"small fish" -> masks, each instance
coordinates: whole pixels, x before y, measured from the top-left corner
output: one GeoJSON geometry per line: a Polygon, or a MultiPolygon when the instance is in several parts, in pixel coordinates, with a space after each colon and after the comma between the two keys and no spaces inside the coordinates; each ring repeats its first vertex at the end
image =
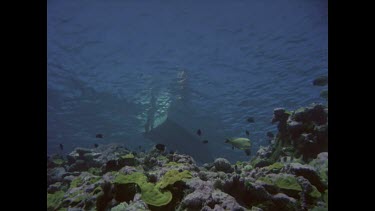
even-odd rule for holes
{"type": "Polygon", "coordinates": [[[203,140],[202,143],[207,144],[208,142],[208,140],[203,140]]]}
{"type": "Polygon", "coordinates": [[[245,131],[247,136],[249,136],[249,131],[247,130],[245,131]]]}
{"type": "Polygon", "coordinates": [[[96,134],[96,138],[103,138],[103,134],[96,134]]]}
{"type": "Polygon", "coordinates": [[[267,137],[272,138],[274,138],[274,134],[271,132],[267,132],[267,137]]]}
{"type": "Polygon", "coordinates": [[[96,149],[98,146],[98,144],[95,143],[94,146],[96,149]]]}
{"type": "Polygon", "coordinates": [[[199,128],[197,131],[197,135],[201,136],[202,132],[199,128]]]}
{"type": "Polygon", "coordinates": [[[244,150],[247,156],[250,156],[251,154],[251,150],[250,149],[246,149],[244,150]]]}
{"type": "Polygon", "coordinates": [[[247,117],[247,122],[252,123],[256,122],[255,121],[253,117],[249,117],[248,119],[247,117]]]}
{"type": "Polygon", "coordinates": [[[170,149],[169,154],[174,154],[176,152],[172,150],[171,151],[170,149]]]}
{"type": "Polygon", "coordinates": [[[235,147],[242,150],[249,149],[250,149],[251,145],[250,140],[247,138],[229,138],[231,139],[226,139],[225,143],[228,143],[232,145],[232,147],[235,147]]]}
{"type": "Polygon", "coordinates": [[[316,86],[324,86],[328,84],[328,77],[326,76],[321,76],[317,77],[317,78],[313,80],[313,85],[316,86]]]}
{"type": "Polygon", "coordinates": [[[63,147],[65,147],[61,144],[59,144],[60,150],[63,150],[63,147]]]}
{"type": "Polygon", "coordinates": [[[165,145],[161,144],[158,144],[154,147],[160,151],[163,151],[161,152],[165,151],[165,145]]]}
{"type": "Polygon", "coordinates": [[[235,163],[234,167],[237,172],[237,165],[235,163]]]}
{"type": "Polygon", "coordinates": [[[142,148],[139,144],[138,148],[141,149],[142,148]]]}

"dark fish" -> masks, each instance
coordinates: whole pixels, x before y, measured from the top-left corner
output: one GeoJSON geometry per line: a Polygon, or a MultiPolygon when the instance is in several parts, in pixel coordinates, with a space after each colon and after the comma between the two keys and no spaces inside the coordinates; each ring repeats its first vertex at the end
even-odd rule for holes
{"type": "Polygon", "coordinates": [[[172,150],[169,151],[170,154],[174,154],[176,152],[172,150]]]}
{"type": "Polygon", "coordinates": [[[208,140],[203,140],[202,143],[207,144],[208,142],[208,140]]]}
{"type": "Polygon", "coordinates": [[[274,134],[271,132],[267,132],[267,137],[272,138],[274,138],[274,134]]]}
{"type": "Polygon", "coordinates": [[[158,144],[154,147],[160,151],[163,151],[161,152],[165,151],[165,145],[161,144],[158,144]]]}
{"type": "Polygon", "coordinates": [[[247,122],[252,123],[256,122],[255,121],[253,117],[249,117],[248,119],[247,117],[247,122]]]}
{"type": "Polygon", "coordinates": [[[94,147],[97,148],[98,146],[98,144],[94,144],[94,147]]]}
{"type": "Polygon", "coordinates": [[[141,149],[142,148],[139,144],[138,148],[141,149]]]}
{"type": "Polygon", "coordinates": [[[247,130],[245,131],[247,136],[249,136],[249,131],[247,130]]]}
{"type": "Polygon", "coordinates": [[[316,86],[324,86],[328,84],[328,77],[326,76],[321,76],[319,77],[315,79],[314,78],[313,85],[316,86]]]}
{"type": "Polygon", "coordinates": [[[237,172],[237,167],[236,163],[234,167],[235,169],[237,172]]]}
{"type": "Polygon", "coordinates": [[[201,136],[202,132],[199,128],[197,131],[197,135],[201,136]]]}
{"type": "Polygon", "coordinates": [[[103,134],[96,134],[96,138],[103,138],[103,134]]]}
{"type": "Polygon", "coordinates": [[[247,156],[250,156],[251,152],[251,150],[250,149],[246,149],[245,152],[247,156]]]}
{"type": "Polygon", "coordinates": [[[59,144],[60,150],[63,150],[63,145],[61,144],[59,144]]]}

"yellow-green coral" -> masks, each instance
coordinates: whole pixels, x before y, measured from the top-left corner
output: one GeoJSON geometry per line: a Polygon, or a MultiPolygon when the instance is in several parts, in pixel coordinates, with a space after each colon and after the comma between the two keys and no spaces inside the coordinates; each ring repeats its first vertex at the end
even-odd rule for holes
{"type": "Polygon", "coordinates": [[[57,159],[53,159],[52,162],[55,164],[60,166],[61,165],[65,163],[66,162],[62,159],[58,158],[57,159]]]}
{"type": "Polygon", "coordinates": [[[235,165],[239,166],[243,166],[244,164],[244,162],[240,161],[236,161],[235,165]]]}
{"type": "Polygon", "coordinates": [[[298,113],[303,112],[307,109],[303,107],[300,108],[296,109],[294,112],[294,113],[298,113]]]}
{"type": "Polygon", "coordinates": [[[271,171],[275,170],[279,170],[284,167],[284,164],[280,163],[281,162],[277,162],[267,167],[267,169],[271,171]]]}
{"type": "Polygon", "coordinates": [[[89,179],[89,183],[92,184],[96,183],[97,182],[101,179],[101,177],[95,176],[96,177],[92,177],[89,179]]]}
{"type": "Polygon", "coordinates": [[[121,156],[121,158],[126,159],[130,159],[134,158],[134,155],[131,153],[121,156]]]}
{"type": "Polygon", "coordinates": [[[99,186],[95,188],[91,193],[92,195],[96,195],[103,191],[103,189],[99,186]]]}
{"type": "Polygon", "coordinates": [[[135,183],[139,185],[139,186],[143,183],[147,182],[147,177],[143,174],[139,172],[134,172],[134,173],[127,175],[122,174],[118,174],[115,178],[114,183],[117,184],[122,184],[135,183]]]}
{"type": "Polygon", "coordinates": [[[73,198],[79,195],[84,193],[83,190],[79,189],[74,189],[76,190],[72,190],[68,192],[68,196],[69,198],[73,198]]]}
{"type": "Polygon", "coordinates": [[[319,164],[317,160],[315,160],[317,159],[313,160],[308,164],[314,167],[318,170],[321,180],[326,183],[328,182],[328,160],[324,160],[326,161],[322,164],[319,164]]]}
{"type": "Polygon", "coordinates": [[[186,170],[185,170],[182,172],[180,172],[176,170],[171,170],[167,172],[166,172],[162,179],[158,182],[156,186],[162,188],[162,189],[168,186],[169,185],[173,185],[175,182],[185,180],[183,179],[188,179],[192,177],[190,172],[186,170]]]}
{"type": "Polygon", "coordinates": [[[322,168],[319,172],[320,176],[322,180],[322,181],[327,182],[328,182],[328,164],[326,167],[322,168]]]}
{"type": "Polygon", "coordinates": [[[178,181],[185,180],[183,179],[191,178],[191,172],[187,171],[180,172],[176,170],[169,170],[163,177],[156,185],[152,183],[147,182],[147,178],[144,174],[137,172],[128,175],[120,174],[117,175],[114,181],[115,184],[124,184],[135,183],[140,187],[141,191],[141,197],[143,201],[150,205],[157,206],[163,206],[168,204],[172,199],[172,193],[169,191],[162,191],[160,190],[178,181]]]}
{"type": "Polygon", "coordinates": [[[160,161],[168,161],[168,158],[164,157],[166,156],[159,155],[156,159],[160,161]]]}
{"type": "Polygon", "coordinates": [[[117,184],[123,184],[134,183],[138,185],[140,187],[141,191],[141,196],[142,200],[146,202],[147,204],[155,206],[162,206],[168,204],[172,199],[172,193],[169,191],[161,192],[158,187],[157,187],[152,183],[147,182],[147,178],[144,174],[137,172],[135,172],[129,175],[118,174],[115,179],[114,183],[117,184]]]}
{"type": "Polygon", "coordinates": [[[327,205],[328,207],[328,189],[324,192],[323,199],[324,201],[327,205]]]}
{"type": "Polygon", "coordinates": [[[256,157],[250,161],[250,163],[253,167],[254,166],[260,162],[261,161],[263,160],[257,157],[256,157]]]}
{"type": "Polygon", "coordinates": [[[146,182],[148,183],[143,183],[141,187],[140,186],[142,193],[142,197],[141,195],[142,200],[146,202],[147,204],[155,206],[162,206],[168,204],[172,199],[172,193],[169,191],[162,192],[152,183],[150,183],[146,182]]]}
{"type": "Polygon", "coordinates": [[[96,168],[92,167],[88,169],[88,173],[89,172],[94,175],[100,175],[101,173],[101,169],[100,168],[96,168]]]}
{"type": "Polygon", "coordinates": [[[111,208],[111,211],[122,211],[126,210],[126,206],[129,205],[125,202],[123,202],[121,203],[116,206],[111,208]]]}
{"type": "Polygon", "coordinates": [[[64,192],[62,191],[58,191],[52,194],[48,194],[47,192],[47,210],[53,210],[57,209],[60,204],[61,203],[64,196],[64,192]]]}
{"type": "Polygon", "coordinates": [[[76,178],[72,180],[70,184],[70,188],[74,188],[79,186],[83,184],[83,181],[81,177],[76,177],[76,178]]]}
{"type": "Polygon", "coordinates": [[[73,202],[76,203],[82,202],[81,201],[86,199],[87,197],[88,199],[88,195],[87,195],[83,193],[79,193],[81,194],[77,194],[74,198],[73,202]]]}
{"type": "Polygon", "coordinates": [[[174,162],[170,162],[165,165],[167,166],[181,166],[184,164],[174,162]]]}
{"type": "MultiPolygon", "coordinates": [[[[128,203],[124,202],[121,203],[116,206],[111,208],[111,211],[121,211],[130,210],[128,206],[129,206],[128,203]]],[[[142,208],[144,207],[139,207],[139,206],[135,208],[139,211],[145,211],[149,209],[146,209],[142,208]]],[[[134,207],[133,208],[134,210],[134,207]]]]}
{"type": "Polygon", "coordinates": [[[265,183],[270,185],[274,185],[274,182],[268,177],[261,177],[257,179],[259,180],[257,181],[261,181],[265,183]]]}
{"type": "Polygon", "coordinates": [[[243,170],[246,171],[250,171],[254,168],[253,167],[252,165],[247,165],[243,167],[243,170]]]}
{"type": "Polygon", "coordinates": [[[281,140],[279,139],[276,144],[275,149],[272,153],[271,157],[268,159],[273,162],[274,162],[278,160],[282,152],[282,146],[283,144],[281,140]]]}
{"type": "Polygon", "coordinates": [[[286,109],[284,113],[289,114],[287,115],[292,115],[293,112],[292,111],[288,111],[286,109]]]}
{"type": "Polygon", "coordinates": [[[288,175],[279,175],[276,177],[272,177],[272,178],[267,175],[266,177],[259,178],[258,180],[262,181],[268,184],[273,184],[280,188],[280,189],[289,190],[302,191],[302,189],[297,180],[295,177],[288,175]]]}
{"type": "Polygon", "coordinates": [[[309,196],[313,197],[314,198],[320,198],[321,197],[321,193],[319,192],[315,186],[312,186],[312,190],[313,189],[309,194],[309,196]]]}
{"type": "Polygon", "coordinates": [[[274,179],[275,184],[280,188],[283,189],[291,190],[302,191],[302,189],[298,182],[297,181],[295,177],[291,176],[285,176],[281,177],[277,177],[275,181],[274,179]]]}

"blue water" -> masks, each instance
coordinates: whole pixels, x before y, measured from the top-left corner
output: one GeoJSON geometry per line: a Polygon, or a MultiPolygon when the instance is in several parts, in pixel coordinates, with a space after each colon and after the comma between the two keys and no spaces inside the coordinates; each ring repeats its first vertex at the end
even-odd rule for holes
{"type": "MultiPolygon", "coordinates": [[[[158,114],[161,119],[167,115],[193,134],[200,127],[204,133],[202,139],[210,140],[207,146],[214,157],[225,157],[231,161],[250,159],[241,151],[223,143],[226,137],[245,137],[245,129],[249,130],[253,154],[262,145],[267,145],[266,131],[276,132],[276,126],[270,123],[274,107],[284,107],[290,110],[316,102],[327,103],[319,95],[320,91],[327,88],[312,86],[312,80],[318,76],[328,74],[328,52],[327,1],[313,0],[204,0],[151,0],[49,0],[47,24],[47,80],[47,122],[48,153],[59,152],[59,143],[64,144],[64,151],[68,152],[77,146],[90,147],[94,144],[121,143],[132,149],[136,149],[140,145],[148,148],[155,144],[142,136],[151,94],[157,97],[158,114]],[[246,123],[247,117],[254,117],[256,123],[246,123]],[[96,133],[104,133],[104,139],[95,139],[96,133]],[[181,95],[184,103],[178,104],[181,95]]],[[[201,147],[200,143],[193,142],[185,147],[201,147]]]]}

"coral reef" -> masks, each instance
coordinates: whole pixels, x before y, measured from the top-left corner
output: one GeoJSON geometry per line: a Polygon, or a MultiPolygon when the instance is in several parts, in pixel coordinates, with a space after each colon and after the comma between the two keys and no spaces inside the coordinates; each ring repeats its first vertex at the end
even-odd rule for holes
{"type": "Polygon", "coordinates": [[[318,104],[292,111],[287,111],[281,108],[274,110],[273,124],[278,122],[278,132],[269,146],[260,147],[255,156],[250,160],[231,163],[224,158],[218,158],[201,166],[197,165],[191,156],[183,154],[162,152],[156,149],[152,149],[148,152],[136,153],[130,151],[124,147],[116,144],[102,145],[93,149],[77,148],[65,157],[56,155],[47,157],[47,210],[95,210],[104,211],[135,210],[237,210],[328,210],[328,108],[318,104]]]}

